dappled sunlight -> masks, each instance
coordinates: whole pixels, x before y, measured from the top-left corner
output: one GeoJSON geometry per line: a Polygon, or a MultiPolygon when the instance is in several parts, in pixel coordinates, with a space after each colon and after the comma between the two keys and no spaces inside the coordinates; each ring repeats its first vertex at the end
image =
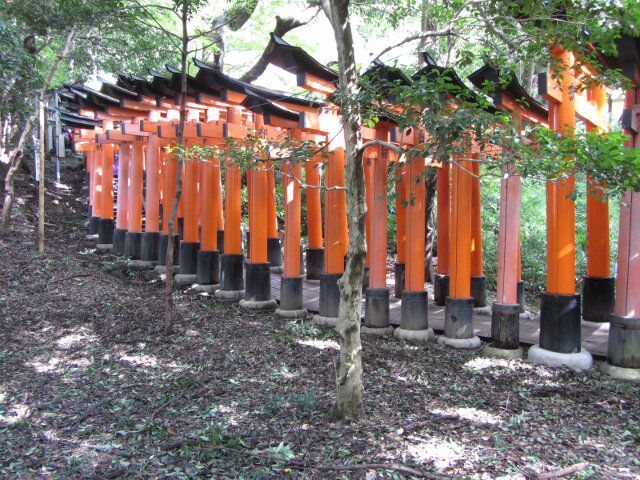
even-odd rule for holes
{"type": "Polygon", "coordinates": [[[64,372],[57,367],[61,364],[61,358],[57,357],[51,357],[47,362],[41,361],[36,361],[28,362],[24,365],[32,367],[38,373],[62,373],[64,372]]]}
{"type": "Polygon", "coordinates": [[[86,347],[88,343],[93,343],[98,341],[98,337],[93,334],[88,334],[86,329],[82,328],[75,333],[69,334],[59,338],[60,339],[53,341],[56,347],[63,350],[67,350],[73,348],[82,347],[86,347]]]}
{"type": "Polygon", "coordinates": [[[300,345],[313,347],[322,350],[334,350],[339,351],[340,348],[338,343],[334,340],[326,339],[307,339],[303,340],[297,340],[296,343],[300,345]]]}
{"type": "Polygon", "coordinates": [[[435,438],[430,438],[424,441],[413,437],[410,439],[413,443],[406,447],[407,456],[411,456],[415,462],[422,463],[428,463],[440,470],[448,468],[465,457],[465,447],[459,443],[454,441],[435,438]]]}
{"type": "Polygon", "coordinates": [[[474,423],[478,423],[496,425],[501,424],[502,420],[499,416],[489,412],[472,407],[452,408],[449,413],[457,414],[460,418],[474,423]]]}
{"type": "Polygon", "coordinates": [[[16,403],[11,406],[5,413],[0,414],[0,424],[9,425],[14,425],[21,421],[30,417],[32,412],[32,410],[30,406],[24,403],[16,403]]]}
{"type": "MultiPolygon", "coordinates": [[[[140,366],[154,367],[158,366],[158,361],[156,357],[144,354],[130,355],[124,355],[120,356],[120,360],[129,363],[133,365],[140,366]]],[[[167,366],[166,364],[162,366],[167,366]]]]}

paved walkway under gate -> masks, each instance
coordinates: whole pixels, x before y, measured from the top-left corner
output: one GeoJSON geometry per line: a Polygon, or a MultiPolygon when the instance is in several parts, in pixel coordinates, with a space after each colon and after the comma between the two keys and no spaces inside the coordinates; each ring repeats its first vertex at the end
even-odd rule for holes
{"type": "MultiPolygon", "coordinates": [[[[609,327],[608,323],[602,324],[582,321],[582,347],[595,356],[606,357],[609,327]]],[[[520,319],[520,343],[528,345],[538,344],[539,336],[539,318],[520,319]]],[[[319,281],[307,280],[303,281],[303,298],[305,307],[309,312],[317,313],[319,308],[319,281]]],[[[444,332],[444,307],[433,304],[430,297],[429,308],[429,326],[439,333],[444,332]]],[[[474,317],[475,333],[484,340],[489,339],[491,330],[491,315],[475,313],[474,317]]],[[[400,326],[400,311],[401,301],[392,296],[390,300],[390,323],[395,326],[400,326]]],[[[280,274],[271,274],[271,283],[272,297],[278,300],[280,299],[280,274]]],[[[393,284],[388,284],[389,288],[393,291],[393,284]]],[[[362,314],[364,318],[364,302],[363,300],[362,314]]]]}

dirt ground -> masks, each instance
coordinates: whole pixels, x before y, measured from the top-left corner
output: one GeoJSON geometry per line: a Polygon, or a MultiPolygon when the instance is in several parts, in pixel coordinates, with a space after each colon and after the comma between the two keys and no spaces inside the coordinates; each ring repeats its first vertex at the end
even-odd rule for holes
{"type": "Polygon", "coordinates": [[[64,168],[61,186],[48,185],[46,254],[38,254],[35,242],[37,192],[25,176],[20,179],[12,234],[0,240],[0,260],[5,270],[0,277],[0,479],[263,479],[412,478],[533,479],[538,478],[617,479],[640,478],[640,385],[610,379],[597,371],[582,373],[484,357],[479,353],[456,351],[434,344],[418,347],[388,339],[362,339],[367,420],[349,426],[332,422],[328,414],[336,395],[335,374],[339,346],[335,334],[306,322],[290,322],[270,313],[251,313],[233,304],[218,303],[210,297],[182,291],[175,293],[178,335],[162,337],[163,284],[155,273],[132,270],[123,258],[95,252],[95,242],[85,239],[86,206],[82,187],[83,173],[64,168]]]}

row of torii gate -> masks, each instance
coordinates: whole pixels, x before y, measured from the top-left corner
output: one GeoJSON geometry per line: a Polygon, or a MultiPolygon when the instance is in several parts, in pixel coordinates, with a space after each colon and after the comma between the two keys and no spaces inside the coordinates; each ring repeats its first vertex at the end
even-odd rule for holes
{"type": "MultiPolygon", "coordinates": [[[[276,268],[282,271],[279,314],[286,317],[306,317],[303,301],[303,277],[320,281],[319,323],[336,324],[339,304],[338,281],[344,270],[348,239],[345,182],[345,157],[338,110],[330,103],[338,81],[337,73],[321,65],[304,51],[274,36],[276,44],[270,63],[296,75],[298,86],[326,95],[323,102],[240,82],[197,60],[198,74],[188,77],[186,141],[224,148],[226,137],[242,139],[254,131],[269,139],[287,134],[291,140],[329,141],[325,167],[317,156],[303,164],[284,164],[282,180],[285,206],[283,259],[277,219],[274,171],[264,168],[245,171],[249,222],[248,263],[242,249],[242,170],[231,161],[184,162],[184,186],[179,209],[178,281],[192,282],[222,299],[240,300],[246,308],[276,308],[271,292],[271,271],[276,268]],[[306,188],[308,246],[301,255],[301,188],[306,188]],[[323,216],[320,187],[325,188],[323,216]]],[[[181,72],[168,66],[169,75],[150,70],[151,80],[119,73],[116,85],[103,80],[100,91],[73,84],[60,93],[69,111],[63,121],[76,128],[76,149],[86,152],[90,196],[90,234],[97,234],[99,245],[143,263],[164,264],[170,231],[167,222],[176,187],[176,156],[166,146],[176,145],[181,72]],[[118,151],[117,200],[114,223],[113,152],[118,151]]],[[[581,320],[611,323],[607,369],[618,375],[638,375],[640,360],[640,193],[627,191],[621,204],[617,280],[610,273],[608,203],[588,194],[587,274],[581,299],[575,288],[575,202],[568,196],[574,189],[573,178],[547,183],[547,289],[542,295],[539,344],[529,350],[530,361],[589,369],[592,356],[581,347],[581,320]]],[[[434,336],[428,322],[425,282],[425,183],[416,181],[429,163],[423,156],[406,161],[390,150],[376,144],[364,153],[367,194],[367,243],[364,333],[394,333],[397,338],[424,342],[434,336]],[[387,284],[387,181],[390,163],[396,163],[397,260],[395,264],[395,295],[401,297],[401,324],[394,330],[389,324],[389,290],[387,284]]],[[[461,349],[480,346],[473,324],[474,307],[486,307],[486,283],[483,272],[479,177],[477,161],[440,166],[437,175],[437,267],[434,302],[445,307],[445,330],[439,341],[461,349]]],[[[572,52],[553,50],[569,68],[558,82],[550,74],[540,76],[540,93],[548,102],[548,108],[529,97],[513,76],[508,86],[496,81],[492,98],[495,108],[508,111],[519,124],[540,124],[567,133],[579,118],[592,130],[605,129],[606,88],[577,89],[572,52]]],[[[496,303],[492,304],[492,336],[495,349],[512,352],[519,348],[519,317],[523,303],[520,270],[520,176],[502,178],[496,303]]],[[[638,120],[640,109],[640,42],[634,38],[622,38],[618,58],[600,57],[607,67],[621,68],[635,86],[626,93],[624,124],[630,147],[640,148],[638,120]]],[[[400,132],[394,124],[380,121],[375,128],[361,127],[364,141],[376,139],[407,146],[420,145],[424,132],[400,132]]],[[[499,73],[487,65],[468,77],[477,87],[498,79],[499,73]]],[[[378,63],[373,67],[377,76],[411,82],[397,71],[378,63]]],[[[428,64],[417,76],[445,71],[428,58],[428,64]]],[[[448,79],[466,88],[456,75],[448,71],[448,79]]]]}

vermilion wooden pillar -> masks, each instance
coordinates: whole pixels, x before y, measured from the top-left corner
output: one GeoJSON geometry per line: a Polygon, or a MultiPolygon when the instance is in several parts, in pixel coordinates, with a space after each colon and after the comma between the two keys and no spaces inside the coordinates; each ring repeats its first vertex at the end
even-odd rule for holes
{"type": "MultiPolygon", "coordinates": [[[[602,193],[601,185],[592,184],[593,180],[587,176],[587,274],[583,279],[582,302],[582,318],[589,321],[607,322],[614,309],[615,297],[615,278],[610,275],[609,216],[609,209],[608,200],[602,193]]],[[[599,131],[606,128],[606,119],[607,93],[605,88],[599,86],[593,88],[592,92],[597,111],[598,125],[587,125],[590,131],[599,131]]]]}
{"type": "MultiPolygon", "coordinates": [[[[620,212],[617,271],[617,287],[614,313],[609,317],[611,321],[608,348],[608,361],[602,368],[616,377],[636,380],[640,379],[640,215],[640,192],[625,191],[620,201],[620,212]]],[[[625,111],[623,115],[625,132],[630,138],[624,145],[629,148],[640,148],[640,134],[633,126],[637,124],[640,101],[640,88],[636,87],[627,91],[625,97],[625,111]]]]}
{"type": "Polygon", "coordinates": [[[100,200],[101,204],[100,209],[100,219],[98,235],[98,245],[104,246],[111,249],[113,239],[113,232],[114,228],[113,215],[114,198],[113,193],[113,176],[114,154],[114,146],[111,144],[103,144],[102,149],[102,170],[101,183],[100,200]]]}
{"type": "Polygon", "coordinates": [[[144,142],[141,140],[137,140],[132,143],[130,158],[129,183],[128,211],[129,215],[128,230],[125,237],[125,243],[124,254],[128,257],[137,260],[141,259],[142,222],[143,186],[143,152],[144,142]]]}
{"type": "Polygon", "coordinates": [[[268,260],[273,270],[281,271],[282,264],[283,264],[281,243],[278,231],[278,223],[276,207],[276,201],[275,178],[273,170],[267,171],[269,194],[267,199],[268,203],[267,226],[267,246],[268,260]]]}
{"type": "Polygon", "coordinates": [[[395,204],[396,210],[396,236],[397,258],[394,267],[394,297],[401,298],[405,283],[406,238],[406,202],[408,202],[407,185],[408,187],[408,173],[404,159],[397,159],[395,165],[395,187],[397,196],[395,204]]]}
{"type": "Polygon", "coordinates": [[[128,230],[128,220],[129,214],[128,210],[129,196],[129,179],[130,159],[131,145],[127,143],[120,144],[118,167],[118,194],[117,201],[116,228],[114,232],[113,247],[114,254],[124,255],[124,249],[126,234],[128,230]]]}
{"type": "Polygon", "coordinates": [[[474,334],[473,316],[474,300],[471,296],[471,259],[472,227],[473,167],[470,161],[459,160],[456,164],[452,166],[449,269],[449,294],[445,301],[445,333],[437,340],[441,343],[458,348],[477,348],[480,344],[480,339],[474,334]]]}
{"type": "MultiPolygon", "coordinates": [[[[199,163],[201,181],[200,188],[201,194],[200,217],[201,230],[200,235],[201,247],[197,255],[197,289],[209,292],[215,291],[219,283],[219,272],[220,254],[218,250],[218,218],[219,214],[217,200],[220,195],[219,188],[219,159],[216,157],[205,159],[199,163]]],[[[205,145],[214,146],[210,140],[206,140],[205,145]]]]}
{"type": "Polygon", "coordinates": [[[437,263],[437,268],[434,281],[434,302],[439,305],[444,305],[449,292],[449,242],[450,220],[450,164],[446,163],[441,166],[437,174],[437,263]]]}
{"type": "MultiPolygon", "coordinates": [[[[284,273],[281,278],[280,305],[277,311],[280,315],[289,318],[306,318],[307,314],[303,301],[303,278],[301,274],[300,252],[301,212],[301,188],[298,179],[302,179],[302,164],[287,162],[283,166],[283,179],[285,210],[284,273]]],[[[302,136],[300,130],[294,128],[291,132],[291,140],[299,140],[302,136]]]]}
{"type": "MultiPolygon", "coordinates": [[[[160,237],[158,258],[158,262],[160,266],[166,265],[166,258],[169,235],[169,223],[171,211],[173,205],[176,189],[176,176],[178,165],[175,152],[167,152],[165,155],[165,161],[163,175],[163,211],[162,234],[160,237]]],[[[176,238],[174,252],[174,264],[179,263],[178,252],[179,244],[177,236],[176,238]]],[[[177,235],[177,215],[171,235],[177,235]]],[[[175,142],[172,142],[168,144],[169,151],[175,147],[175,142]]]]}
{"type": "Polygon", "coordinates": [[[141,260],[150,264],[156,263],[158,258],[159,231],[160,223],[159,215],[160,197],[160,189],[161,149],[160,140],[157,135],[152,135],[147,138],[145,204],[145,223],[141,241],[141,260]]]}
{"type": "Polygon", "coordinates": [[[324,255],[322,225],[321,194],[320,188],[321,184],[321,166],[319,158],[316,158],[305,163],[305,179],[308,186],[306,190],[307,216],[308,246],[306,252],[306,275],[308,280],[319,280],[324,270],[324,255]]]}
{"type": "Polygon", "coordinates": [[[93,151],[87,152],[87,159],[90,171],[89,199],[90,203],[89,235],[97,235],[98,233],[100,220],[100,211],[101,203],[99,199],[102,186],[101,184],[102,166],[102,144],[95,144],[93,151]]]}
{"type": "MultiPolygon", "coordinates": [[[[180,275],[188,275],[191,277],[179,277],[179,281],[195,282],[197,274],[197,265],[198,251],[200,250],[199,231],[198,177],[199,167],[199,159],[195,158],[189,158],[184,160],[183,195],[184,206],[183,215],[183,235],[180,245],[179,255],[180,275]]],[[[190,142],[185,145],[189,148],[193,145],[190,142]]]]}
{"type": "Polygon", "coordinates": [[[368,149],[363,159],[363,168],[365,179],[365,190],[367,210],[365,218],[365,226],[367,250],[365,260],[365,264],[363,276],[363,290],[367,288],[369,283],[371,251],[372,245],[371,216],[373,196],[373,171],[375,160],[379,153],[376,149],[368,149]]]}
{"type": "MultiPolygon", "coordinates": [[[[386,147],[376,146],[377,154],[373,158],[371,186],[371,206],[369,211],[370,221],[370,234],[371,238],[369,250],[370,263],[369,280],[369,285],[365,293],[365,319],[364,323],[366,328],[363,332],[370,333],[386,330],[389,334],[389,290],[386,284],[387,228],[387,199],[388,151],[386,147]]],[[[388,129],[379,129],[383,131],[377,132],[382,139],[386,140],[388,129]]]]}
{"type": "MultiPolygon", "coordinates": [[[[427,293],[424,289],[425,277],[424,259],[425,255],[425,184],[424,180],[425,158],[421,156],[417,156],[408,159],[407,174],[408,185],[407,192],[410,201],[406,209],[405,227],[406,231],[405,272],[405,287],[402,293],[401,318],[400,327],[393,332],[396,338],[408,340],[427,341],[432,337],[433,331],[428,326],[428,308],[427,293]]],[[[414,132],[415,138],[414,145],[424,144],[424,131],[414,132]]]]}
{"type": "MultiPolygon", "coordinates": [[[[253,170],[247,171],[248,187],[248,205],[250,238],[249,261],[246,266],[245,298],[239,302],[243,307],[258,310],[275,309],[277,305],[275,300],[271,299],[271,288],[270,265],[268,259],[267,242],[269,211],[269,181],[265,163],[259,162],[253,170]]],[[[255,126],[257,131],[261,131],[264,126],[264,119],[262,115],[256,113],[255,126]]]]}
{"type": "MultiPolygon", "coordinates": [[[[575,192],[574,176],[570,175],[547,183],[547,290],[542,294],[540,318],[540,343],[528,351],[528,358],[531,362],[552,365],[566,365],[579,369],[591,368],[592,362],[591,354],[581,349],[581,331],[580,296],[575,294],[575,205],[572,196],[575,192]]],[[[552,51],[558,61],[567,66],[559,82],[561,90],[561,101],[549,100],[549,124],[551,128],[566,135],[571,135],[575,124],[574,72],[571,67],[574,63],[574,55],[556,46],[552,51]]]]}
{"type": "Polygon", "coordinates": [[[337,282],[344,272],[347,241],[346,193],[343,189],[345,184],[345,155],[343,147],[339,147],[329,152],[325,181],[325,213],[324,217],[325,223],[325,243],[324,272],[320,277],[319,323],[336,324],[339,308],[339,291],[337,282]]]}
{"type": "MultiPolygon", "coordinates": [[[[470,164],[470,170],[472,174],[471,213],[471,263],[470,268],[471,280],[471,288],[470,292],[471,296],[474,300],[474,307],[484,307],[487,305],[486,284],[486,278],[483,273],[482,232],[480,179],[479,162],[473,160],[470,164]]],[[[474,160],[478,159],[478,155],[474,155],[474,160]]]]}
{"type": "MultiPolygon", "coordinates": [[[[242,252],[241,223],[241,183],[242,173],[239,167],[233,164],[232,159],[227,158],[225,162],[225,202],[224,233],[224,252],[221,256],[220,275],[220,288],[215,294],[217,298],[231,300],[238,300],[244,297],[244,256],[242,252]]],[[[242,117],[241,109],[236,107],[229,107],[227,111],[227,123],[232,124],[240,124],[242,117]]]]}

